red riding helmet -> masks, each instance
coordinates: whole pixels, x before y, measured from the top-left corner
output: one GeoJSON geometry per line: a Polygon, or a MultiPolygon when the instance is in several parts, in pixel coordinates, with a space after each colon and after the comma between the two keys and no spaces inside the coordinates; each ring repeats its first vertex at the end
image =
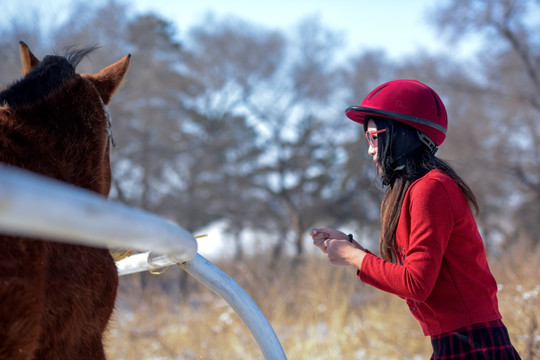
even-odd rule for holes
{"type": "Polygon", "coordinates": [[[388,82],[379,86],[369,93],[360,106],[352,106],[347,108],[345,112],[347,117],[359,123],[364,124],[366,115],[372,115],[384,117],[405,123],[415,128],[424,134],[438,146],[444,141],[447,131],[447,115],[445,107],[442,101],[435,91],[426,85],[416,80],[401,79],[388,82]]]}

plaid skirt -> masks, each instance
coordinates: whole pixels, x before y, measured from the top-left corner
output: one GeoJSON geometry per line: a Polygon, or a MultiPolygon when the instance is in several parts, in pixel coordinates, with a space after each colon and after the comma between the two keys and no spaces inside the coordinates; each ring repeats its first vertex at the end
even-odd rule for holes
{"type": "Polygon", "coordinates": [[[510,360],[521,359],[519,355],[511,343],[506,327],[501,320],[496,320],[490,322],[475,324],[447,333],[442,334],[430,337],[434,351],[431,360],[457,360],[461,359],[474,360],[510,360]]]}

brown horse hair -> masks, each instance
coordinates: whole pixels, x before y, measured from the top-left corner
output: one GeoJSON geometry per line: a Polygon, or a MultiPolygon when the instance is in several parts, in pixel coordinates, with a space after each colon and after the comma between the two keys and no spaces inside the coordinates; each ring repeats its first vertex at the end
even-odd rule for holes
{"type": "MultiPolygon", "coordinates": [[[[43,360],[63,359],[82,360],[90,359],[105,360],[103,337],[114,307],[118,284],[117,268],[108,249],[61,243],[50,239],[25,238],[1,234],[0,242],[0,359],[43,360]]],[[[94,74],[76,74],[75,68],[82,58],[90,53],[95,47],[80,49],[70,48],[64,56],[48,55],[41,62],[22,41],[20,47],[23,77],[0,93],[0,167],[4,164],[28,170],[93,191],[107,197],[110,189],[111,177],[108,128],[110,120],[105,106],[122,83],[130,64],[130,54],[94,74]]]]}

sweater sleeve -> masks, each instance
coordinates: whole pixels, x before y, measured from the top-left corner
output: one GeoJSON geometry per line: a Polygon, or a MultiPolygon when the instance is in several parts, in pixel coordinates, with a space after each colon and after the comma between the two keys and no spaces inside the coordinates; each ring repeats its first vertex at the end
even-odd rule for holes
{"type": "Polygon", "coordinates": [[[433,179],[422,179],[411,186],[404,202],[396,235],[400,238],[401,243],[407,244],[405,252],[401,256],[403,265],[390,263],[371,254],[365,257],[358,275],[362,281],[387,292],[416,301],[425,301],[432,292],[441,267],[442,260],[454,226],[454,217],[451,198],[444,185],[433,179]],[[410,222],[408,226],[401,222],[410,222]]]}

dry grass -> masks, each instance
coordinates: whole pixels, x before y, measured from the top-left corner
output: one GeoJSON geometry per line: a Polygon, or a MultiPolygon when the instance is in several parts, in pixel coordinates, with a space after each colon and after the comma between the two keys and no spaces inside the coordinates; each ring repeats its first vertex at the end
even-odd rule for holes
{"type": "Polygon", "coordinates": [[[523,360],[540,360],[540,246],[535,250],[525,246],[517,246],[513,251],[508,253],[500,260],[491,262],[492,270],[500,286],[498,295],[499,305],[505,324],[509,330],[511,339],[521,356],[523,360]]]}
{"type": "MultiPolygon", "coordinates": [[[[331,267],[322,256],[314,256],[294,265],[291,259],[285,259],[274,271],[268,271],[264,257],[256,256],[238,264],[220,261],[217,265],[239,283],[257,303],[272,325],[281,342],[288,359],[428,359],[431,354],[430,340],[423,336],[419,325],[410,314],[406,304],[400,299],[363,285],[356,277],[353,270],[331,267]]],[[[108,355],[111,359],[262,359],[261,353],[247,328],[226,303],[208,290],[197,285],[194,279],[186,279],[179,268],[171,268],[163,275],[145,280],[144,276],[133,275],[123,278],[117,314],[108,338],[108,355]],[[177,292],[170,289],[181,283],[185,289],[177,292]],[[140,286],[143,279],[147,286],[140,286]]],[[[540,359],[540,271],[538,266],[539,254],[524,249],[505,257],[504,261],[492,259],[491,267],[502,287],[499,294],[500,308],[514,344],[525,360],[540,359]]]]}

